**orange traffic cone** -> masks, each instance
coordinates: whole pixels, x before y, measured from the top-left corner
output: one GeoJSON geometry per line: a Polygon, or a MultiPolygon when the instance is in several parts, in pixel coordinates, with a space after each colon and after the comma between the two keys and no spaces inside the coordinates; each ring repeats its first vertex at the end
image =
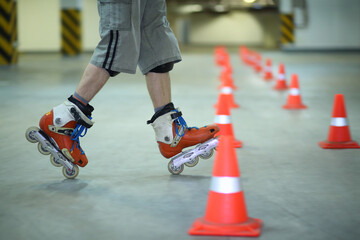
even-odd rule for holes
{"type": "Polygon", "coordinates": [[[220,67],[222,68],[221,72],[227,74],[231,75],[232,73],[232,67],[229,59],[228,61],[224,62],[224,64],[220,67]]]}
{"type": "Polygon", "coordinates": [[[343,94],[336,94],[334,100],[333,110],[331,124],[329,129],[328,138],[326,141],[319,142],[320,147],[325,148],[334,148],[338,149],[351,148],[360,148],[360,147],[356,141],[351,140],[350,130],[348,124],[344,98],[343,94]]]}
{"type": "Polygon", "coordinates": [[[255,52],[250,50],[248,50],[247,53],[248,65],[252,66],[253,67],[254,67],[255,61],[255,52]]]}
{"type": "MultiPolygon", "coordinates": [[[[230,87],[226,86],[221,88],[221,93],[224,95],[228,105],[231,108],[239,108],[240,106],[236,103],[235,102],[233,94],[233,89],[230,87]]],[[[219,102],[214,105],[214,108],[217,108],[219,104],[219,102]]]]}
{"type": "Polygon", "coordinates": [[[240,48],[240,56],[243,62],[248,65],[251,65],[251,54],[250,50],[247,47],[243,46],[241,47],[240,48]]]}
{"type": "Polygon", "coordinates": [[[222,66],[228,62],[229,62],[229,54],[227,52],[225,47],[219,46],[215,48],[215,52],[214,53],[215,57],[215,61],[218,66],[222,66]]]}
{"type": "Polygon", "coordinates": [[[239,51],[239,55],[241,59],[243,62],[243,63],[248,64],[247,59],[248,55],[247,57],[247,48],[244,46],[240,46],[239,51]]]}
{"type": "Polygon", "coordinates": [[[285,109],[304,109],[308,107],[304,105],[303,106],[301,99],[301,97],[299,89],[298,77],[297,74],[293,74],[291,79],[290,90],[288,95],[287,102],[283,107],[285,109]]]}
{"type": "Polygon", "coordinates": [[[232,75],[225,72],[221,72],[220,76],[221,84],[218,88],[219,89],[223,88],[224,87],[229,87],[233,89],[233,90],[237,90],[238,89],[236,85],[235,87],[233,80],[231,76],[232,75]]]}
{"type": "Polygon", "coordinates": [[[267,59],[266,62],[266,66],[264,68],[264,74],[263,79],[266,80],[271,80],[273,79],[272,68],[272,63],[271,59],[267,59]]]}
{"type": "Polygon", "coordinates": [[[262,70],[262,56],[258,53],[256,53],[254,59],[255,57],[254,68],[255,72],[261,72],[262,70]]]}
{"type": "Polygon", "coordinates": [[[280,64],[279,67],[279,71],[277,81],[275,86],[274,87],[275,90],[286,90],[288,88],[286,84],[285,69],[284,65],[282,64],[280,64]]]}
{"type": "Polygon", "coordinates": [[[188,232],[190,235],[207,235],[230,236],[251,236],[255,237],[260,235],[261,233],[262,220],[248,217],[247,212],[244,193],[242,187],[240,176],[240,172],[238,168],[236,154],[235,150],[232,145],[233,140],[233,136],[221,136],[219,142],[214,162],[214,167],[205,215],[204,217],[196,219],[188,232]]]}
{"type": "MultiPolygon", "coordinates": [[[[216,114],[215,119],[215,123],[219,126],[220,130],[217,135],[220,136],[225,135],[229,135],[234,137],[233,127],[231,121],[230,112],[230,108],[228,100],[228,98],[225,93],[220,93],[218,99],[216,114]]],[[[234,141],[233,146],[237,148],[241,148],[243,143],[239,140],[235,140],[234,138],[234,141]]]]}

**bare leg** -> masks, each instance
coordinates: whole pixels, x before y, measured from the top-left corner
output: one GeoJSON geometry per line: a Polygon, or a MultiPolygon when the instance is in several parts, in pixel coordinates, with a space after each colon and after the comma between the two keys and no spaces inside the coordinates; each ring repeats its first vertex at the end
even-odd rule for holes
{"type": "Polygon", "coordinates": [[[96,66],[92,64],[88,64],[80,81],[79,84],[76,89],[76,92],[82,97],[86,100],[89,101],[96,95],[105,84],[109,78],[110,76],[108,72],[104,69],[96,66]]]}
{"type": "Polygon", "coordinates": [[[146,76],[147,88],[154,107],[154,108],[158,108],[163,106],[171,102],[171,85],[169,73],[158,73],[150,72],[146,74],[146,76]]]}

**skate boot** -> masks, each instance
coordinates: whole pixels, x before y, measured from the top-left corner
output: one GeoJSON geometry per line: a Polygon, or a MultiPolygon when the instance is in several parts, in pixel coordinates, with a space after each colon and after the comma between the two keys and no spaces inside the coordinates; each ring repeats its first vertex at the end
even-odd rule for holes
{"type": "Polygon", "coordinates": [[[63,175],[67,178],[75,178],[79,172],[78,166],[85,167],[89,161],[80,145],[79,137],[85,136],[87,129],[91,127],[93,123],[91,120],[91,112],[93,111],[93,107],[89,104],[85,106],[77,100],[71,96],[69,99],[62,104],[54,108],[40,119],[39,127],[31,127],[27,129],[25,136],[28,141],[34,143],[38,142],[38,148],[39,152],[45,155],[50,155],[50,161],[54,166],[59,167],[63,166],[63,175]]]}
{"type": "Polygon", "coordinates": [[[171,158],[168,167],[169,172],[176,175],[181,173],[184,168],[184,164],[189,167],[195,166],[199,162],[199,157],[206,159],[210,158],[213,154],[214,149],[218,143],[218,139],[213,136],[219,132],[219,127],[215,124],[199,128],[193,127],[188,127],[179,110],[174,108],[173,103],[168,103],[163,109],[156,113],[154,115],[147,123],[152,125],[154,129],[160,152],[166,158],[171,158]],[[196,147],[191,149],[183,149],[197,145],[196,147]]]}

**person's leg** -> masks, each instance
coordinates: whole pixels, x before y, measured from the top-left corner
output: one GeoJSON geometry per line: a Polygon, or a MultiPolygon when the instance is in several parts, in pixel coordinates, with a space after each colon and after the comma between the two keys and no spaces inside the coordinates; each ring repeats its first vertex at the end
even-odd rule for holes
{"type": "Polygon", "coordinates": [[[169,72],[163,73],[150,72],[146,74],[147,87],[155,110],[153,117],[147,122],[154,127],[156,138],[159,144],[160,151],[164,157],[169,158],[181,152],[184,148],[204,142],[214,137],[214,136],[219,130],[216,125],[211,125],[200,128],[189,128],[186,124],[185,120],[182,117],[182,113],[176,109],[171,101],[171,85],[169,72]]]}
{"type": "Polygon", "coordinates": [[[82,77],[76,89],[76,93],[89,102],[100,90],[105,84],[109,78],[110,76],[108,72],[103,68],[98,67],[90,63],[86,68],[82,77]]]}
{"type": "Polygon", "coordinates": [[[146,78],[147,88],[155,110],[162,107],[171,102],[171,85],[169,73],[160,73],[150,72],[146,74],[146,78]]]}
{"type": "MultiPolygon", "coordinates": [[[[161,154],[166,158],[171,158],[178,154],[185,148],[209,141],[219,130],[216,125],[210,125],[199,128],[192,128],[188,127],[179,109],[176,109],[171,98],[171,86],[169,72],[173,69],[173,65],[181,60],[181,56],[179,46],[166,18],[166,4],[165,0],[154,0],[146,2],[146,7],[142,19],[140,52],[138,64],[141,71],[146,77],[147,88],[153,105],[155,109],[155,114],[146,122],[154,128],[155,135],[161,154]]],[[[193,156],[191,154],[186,156],[193,156]]]]}

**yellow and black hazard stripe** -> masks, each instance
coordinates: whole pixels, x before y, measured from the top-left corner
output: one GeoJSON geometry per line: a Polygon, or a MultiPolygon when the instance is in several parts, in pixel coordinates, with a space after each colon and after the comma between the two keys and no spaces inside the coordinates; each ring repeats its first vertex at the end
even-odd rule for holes
{"type": "Polygon", "coordinates": [[[61,52],[65,55],[76,55],[80,53],[82,49],[81,38],[81,14],[80,10],[76,9],[62,9],[61,12],[61,52]]]}
{"type": "Polygon", "coordinates": [[[0,65],[4,65],[13,64],[17,63],[18,58],[17,43],[17,6],[15,0],[1,0],[0,3],[0,65]]]}
{"type": "Polygon", "coordinates": [[[281,43],[284,45],[292,43],[294,43],[294,23],[293,14],[281,14],[281,43]]]}

